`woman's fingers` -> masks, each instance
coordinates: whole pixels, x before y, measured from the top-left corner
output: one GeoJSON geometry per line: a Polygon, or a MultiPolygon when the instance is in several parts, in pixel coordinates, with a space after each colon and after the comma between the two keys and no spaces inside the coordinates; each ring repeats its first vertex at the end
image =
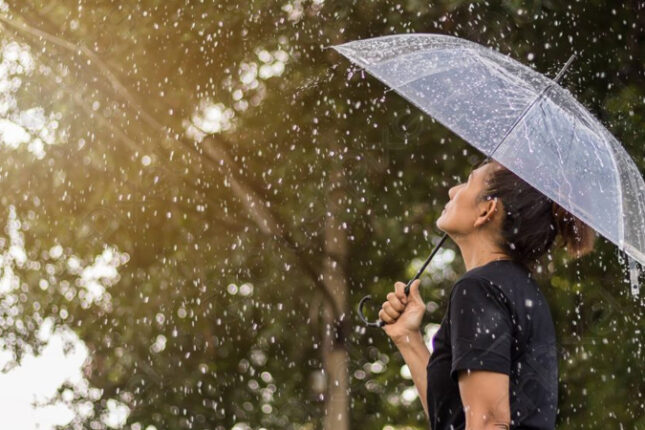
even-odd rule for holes
{"type": "Polygon", "coordinates": [[[395,320],[395,319],[391,317],[386,313],[384,309],[381,309],[378,315],[381,320],[388,324],[394,322],[395,320]]]}
{"type": "Polygon", "coordinates": [[[386,295],[387,300],[391,305],[397,312],[402,312],[405,308],[405,306],[398,298],[395,293],[391,292],[386,295]]]}
{"type": "Polygon", "coordinates": [[[398,318],[401,314],[401,312],[396,311],[389,302],[384,302],[383,306],[383,310],[391,317],[394,319],[398,319],[398,318]]]}
{"type": "Polygon", "coordinates": [[[395,285],[395,294],[403,304],[406,304],[408,300],[404,290],[406,285],[402,282],[396,282],[395,285]]]}
{"type": "Polygon", "coordinates": [[[404,310],[409,299],[405,293],[405,286],[407,285],[402,282],[395,282],[395,291],[387,294],[387,301],[383,303],[382,307],[378,315],[381,320],[388,324],[396,321],[404,310]]]}

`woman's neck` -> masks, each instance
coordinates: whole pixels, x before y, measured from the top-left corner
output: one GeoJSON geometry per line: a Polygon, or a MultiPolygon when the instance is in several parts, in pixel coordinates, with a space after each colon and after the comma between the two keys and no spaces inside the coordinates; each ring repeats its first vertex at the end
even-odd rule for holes
{"type": "Polygon", "coordinates": [[[504,254],[496,257],[479,261],[473,262],[471,260],[470,264],[466,264],[466,270],[468,271],[474,268],[479,267],[494,261],[508,260],[512,260],[512,258],[504,254]]]}
{"type": "Polygon", "coordinates": [[[476,267],[482,266],[492,261],[505,260],[512,260],[512,258],[505,252],[491,245],[490,242],[482,241],[477,241],[471,244],[458,244],[466,267],[466,272],[476,267]]]}

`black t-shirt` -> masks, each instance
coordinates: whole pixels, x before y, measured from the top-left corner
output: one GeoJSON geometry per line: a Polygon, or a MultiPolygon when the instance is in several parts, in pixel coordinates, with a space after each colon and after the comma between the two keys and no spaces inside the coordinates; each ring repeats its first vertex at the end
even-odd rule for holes
{"type": "Polygon", "coordinates": [[[465,419],[458,384],[458,370],[486,370],[509,374],[509,393],[511,412],[511,429],[554,429],[557,407],[557,381],[558,375],[555,332],[548,304],[530,272],[521,265],[510,260],[497,260],[472,269],[460,277],[451,289],[449,303],[439,329],[433,338],[433,351],[427,366],[427,399],[431,430],[456,430],[465,428],[465,419]]]}

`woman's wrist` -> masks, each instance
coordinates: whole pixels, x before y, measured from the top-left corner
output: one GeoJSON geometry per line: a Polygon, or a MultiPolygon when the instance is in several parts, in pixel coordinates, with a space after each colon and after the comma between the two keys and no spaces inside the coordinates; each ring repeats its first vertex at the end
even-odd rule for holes
{"type": "Polygon", "coordinates": [[[397,336],[392,338],[392,339],[395,344],[399,349],[420,344],[426,345],[425,344],[422,334],[420,330],[416,330],[401,334],[397,336]]]}

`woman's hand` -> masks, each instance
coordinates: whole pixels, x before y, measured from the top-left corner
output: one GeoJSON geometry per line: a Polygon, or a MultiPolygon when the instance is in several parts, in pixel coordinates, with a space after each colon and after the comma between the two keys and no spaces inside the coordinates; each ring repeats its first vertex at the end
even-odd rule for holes
{"type": "Polygon", "coordinates": [[[409,296],[406,296],[404,291],[406,284],[399,282],[395,282],[395,291],[387,294],[387,300],[383,304],[378,316],[386,323],[382,328],[391,339],[396,343],[405,339],[410,335],[419,332],[422,320],[426,307],[420,295],[419,290],[420,279],[417,279],[411,284],[409,296]]]}

